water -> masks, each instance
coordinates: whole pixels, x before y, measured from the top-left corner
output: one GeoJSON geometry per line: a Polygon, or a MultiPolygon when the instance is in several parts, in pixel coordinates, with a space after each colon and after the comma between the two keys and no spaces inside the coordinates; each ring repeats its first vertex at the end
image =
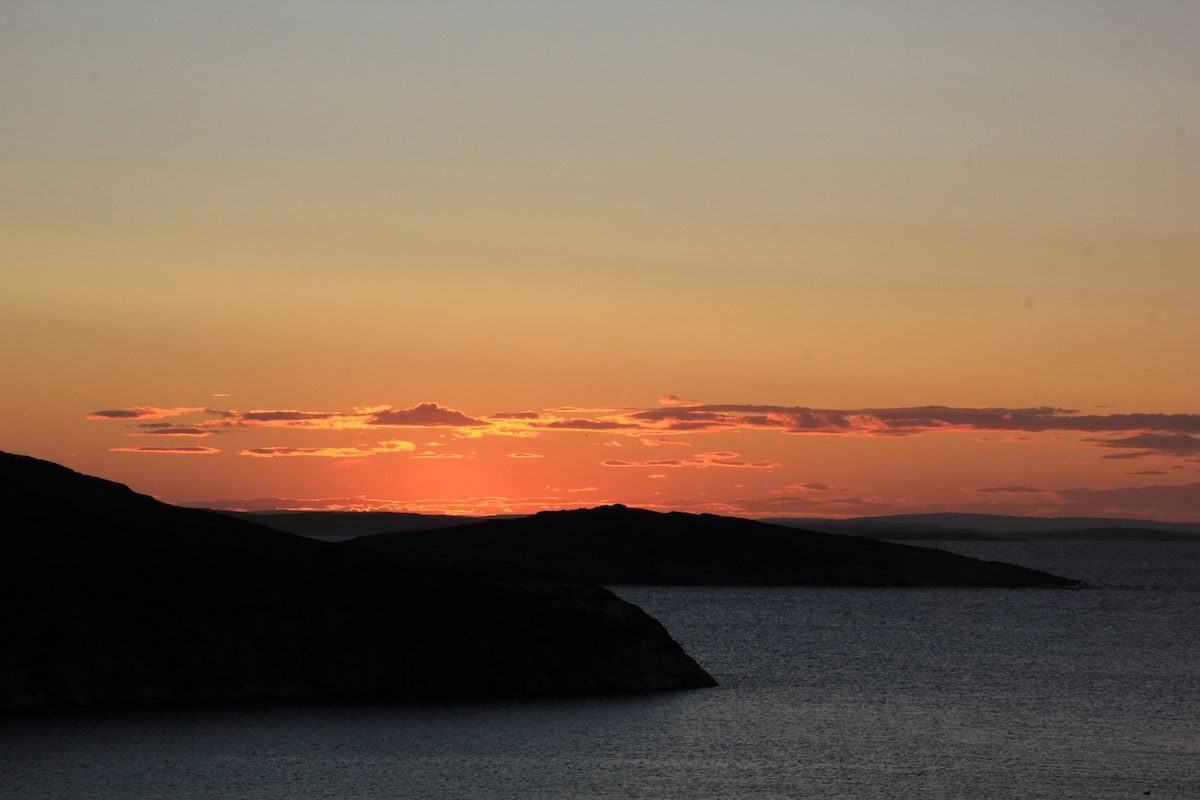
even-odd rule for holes
{"type": "Polygon", "coordinates": [[[572,798],[969,798],[1072,798],[1200,798],[1200,545],[1113,543],[939,543],[959,552],[1040,567],[1087,580],[1098,588],[1080,591],[904,590],[619,587],[618,592],[657,616],[722,684],[718,689],[650,696],[406,707],[333,707],[143,713],[0,723],[0,798],[572,798]]]}

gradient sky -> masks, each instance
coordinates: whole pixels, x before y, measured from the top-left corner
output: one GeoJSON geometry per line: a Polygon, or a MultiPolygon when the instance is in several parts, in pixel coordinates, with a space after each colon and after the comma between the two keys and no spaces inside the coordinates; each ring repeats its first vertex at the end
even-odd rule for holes
{"type": "Polygon", "coordinates": [[[172,501],[247,507],[366,507],[463,512],[523,511],[606,502],[756,515],[846,515],[955,509],[1200,519],[1200,7],[1193,3],[289,3],[9,2],[0,7],[0,448],[56,460],[172,501]]]}

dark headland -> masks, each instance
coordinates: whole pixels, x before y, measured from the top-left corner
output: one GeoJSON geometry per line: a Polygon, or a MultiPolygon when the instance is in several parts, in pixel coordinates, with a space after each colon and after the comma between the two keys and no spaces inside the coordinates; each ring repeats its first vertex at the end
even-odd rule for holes
{"type": "Polygon", "coordinates": [[[599,586],[526,576],[512,569],[422,555],[343,547],[283,533],[214,512],[169,506],[117,484],[33,458],[0,453],[0,527],[4,552],[0,565],[0,712],[121,706],[315,699],[392,700],[462,698],[592,692],[634,692],[706,687],[715,682],[676,644],[657,621],[599,586]]]}
{"type": "MultiPolygon", "coordinates": [[[[893,541],[1128,541],[1133,542],[1170,541],[1200,543],[1200,523],[1183,523],[1121,518],[1081,517],[1029,517],[1002,515],[958,513],[930,513],[847,518],[789,517],[766,518],[758,521],[791,528],[893,541]]],[[[221,512],[279,530],[317,538],[340,540],[373,534],[452,527],[491,520],[519,518],[526,515],[511,515],[476,517],[377,511],[227,511],[221,512]]]]}
{"type": "Polygon", "coordinates": [[[1024,567],[974,559],[943,551],[864,538],[793,529],[751,520],[707,514],[663,513],[615,505],[588,509],[543,512],[522,518],[484,520],[437,530],[413,530],[357,537],[338,546],[356,551],[469,559],[530,573],[601,584],[782,585],[878,587],[1072,587],[1078,582],[1024,567]]]}

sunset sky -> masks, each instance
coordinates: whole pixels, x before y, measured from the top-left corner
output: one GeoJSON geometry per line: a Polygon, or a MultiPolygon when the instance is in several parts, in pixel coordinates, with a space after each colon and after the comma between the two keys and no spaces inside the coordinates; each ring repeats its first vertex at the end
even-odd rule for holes
{"type": "Polygon", "coordinates": [[[609,503],[762,516],[836,516],[950,510],[1200,519],[1200,4],[1093,2],[1052,3],[107,3],[7,2],[0,9],[0,449],[50,459],[173,502],[244,508],[358,508],[489,514],[609,503]]]}

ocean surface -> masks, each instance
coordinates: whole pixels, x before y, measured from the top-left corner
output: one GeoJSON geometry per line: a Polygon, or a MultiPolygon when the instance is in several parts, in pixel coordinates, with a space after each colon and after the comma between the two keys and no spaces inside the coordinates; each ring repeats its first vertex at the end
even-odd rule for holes
{"type": "Polygon", "coordinates": [[[722,685],[716,689],[647,696],[427,706],[282,708],[140,713],[0,722],[0,798],[44,798],[877,798],[1200,798],[1200,545],[1175,543],[1064,542],[940,543],[935,545],[969,555],[1029,565],[1090,582],[1085,590],[909,590],[614,587],[618,593],[655,615],[722,685]]]}

